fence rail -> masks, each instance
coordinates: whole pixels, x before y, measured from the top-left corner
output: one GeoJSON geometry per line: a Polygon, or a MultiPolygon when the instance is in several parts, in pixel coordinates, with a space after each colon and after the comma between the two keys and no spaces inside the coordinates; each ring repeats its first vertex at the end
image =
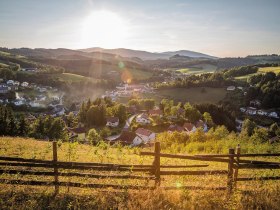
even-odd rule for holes
{"type": "MultiPolygon", "coordinates": [[[[58,161],[57,154],[57,143],[53,141],[53,160],[47,160],[29,159],[14,157],[8,157],[0,156],[0,174],[12,174],[27,175],[46,176],[53,177],[53,181],[41,181],[13,179],[0,179],[0,183],[9,184],[49,186],[55,186],[55,194],[59,193],[59,186],[76,187],[101,188],[124,189],[154,189],[161,186],[161,181],[165,180],[162,176],[184,176],[227,175],[227,187],[211,187],[189,186],[180,186],[180,189],[184,189],[223,190],[227,189],[230,194],[237,186],[237,182],[241,181],[268,180],[280,180],[280,176],[254,177],[238,177],[239,170],[280,169],[280,162],[274,162],[255,160],[247,160],[241,158],[248,157],[279,157],[280,153],[268,154],[241,154],[241,149],[239,145],[236,149],[229,149],[229,154],[217,155],[178,155],[161,153],[160,143],[156,141],[154,152],[141,152],[140,155],[153,156],[154,160],[151,165],[131,164],[133,165],[110,163],[94,163],[58,161]],[[99,179],[120,179],[152,180],[156,182],[154,186],[115,185],[111,184],[86,183],[68,182],[59,181],[59,177],[81,177],[99,179]],[[161,165],[161,158],[172,158],[186,160],[209,162],[218,162],[227,164],[227,170],[205,170],[202,168],[208,168],[208,164],[161,165]],[[40,168],[49,169],[53,171],[39,171],[40,168]],[[108,174],[103,173],[108,171],[113,172],[108,174]],[[21,167],[19,170],[17,167],[21,167]],[[31,170],[35,168],[37,170],[31,170]]],[[[179,189],[176,187],[162,187],[165,189],[179,189]]]]}

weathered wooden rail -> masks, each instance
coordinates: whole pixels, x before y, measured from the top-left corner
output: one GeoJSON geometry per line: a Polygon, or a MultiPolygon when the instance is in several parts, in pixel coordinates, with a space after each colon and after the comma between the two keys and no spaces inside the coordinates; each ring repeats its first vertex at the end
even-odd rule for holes
{"type": "MultiPolygon", "coordinates": [[[[57,154],[57,143],[53,141],[53,160],[47,160],[29,159],[14,157],[0,157],[0,174],[14,174],[27,175],[46,176],[53,177],[53,181],[38,181],[32,180],[28,181],[20,179],[0,179],[0,183],[9,184],[48,186],[55,186],[55,194],[59,193],[59,186],[98,188],[127,189],[154,189],[161,186],[161,181],[164,181],[163,176],[188,176],[227,175],[227,186],[223,187],[184,186],[180,186],[179,189],[229,190],[229,194],[237,186],[236,183],[240,181],[263,180],[280,180],[280,176],[268,177],[238,177],[239,170],[262,169],[280,169],[280,162],[273,162],[242,159],[248,157],[280,157],[280,153],[268,154],[241,154],[240,145],[235,149],[229,149],[229,154],[217,155],[178,155],[161,153],[160,143],[156,141],[154,152],[141,152],[140,155],[153,156],[155,161],[150,165],[145,165],[137,164],[133,165],[106,163],[64,162],[66,161],[58,161],[57,154]],[[119,179],[154,180],[156,185],[150,186],[120,185],[108,184],[71,182],[59,181],[59,177],[80,177],[100,179],[119,179]],[[161,158],[172,158],[186,160],[209,162],[218,162],[227,164],[227,170],[209,170],[201,169],[208,167],[208,164],[176,165],[161,165],[161,158]],[[44,171],[38,171],[42,167],[44,171]],[[65,169],[70,171],[60,171],[65,169]],[[53,171],[46,171],[48,169],[53,171]],[[180,170],[173,170],[175,169],[182,169],[180,170]],[[109,174],[105,172],[112,172],[109,174]]],[[[178,189],[177,187],[162,187],[165,189],[178,189]]]]}

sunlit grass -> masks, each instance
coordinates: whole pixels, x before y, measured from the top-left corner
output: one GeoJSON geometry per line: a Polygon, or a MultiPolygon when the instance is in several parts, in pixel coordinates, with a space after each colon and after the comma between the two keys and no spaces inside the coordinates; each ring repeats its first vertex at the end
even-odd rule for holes
{"type": "MultiPolygon", "coordinates": [[[[68,187],[60,187],[60,194],[54,198],[53,193],[54,187],[50,186],[34,187],[30,186],[10,185],[1,184],[0,197],[0,204],[3,209],[8,208],[21,209],[64,208],[106,209],[110,208],[133,209],[253,209],[257,208],[270,209],[277,209],[280,203],[280,182],[276,181],[268,181],[264,182],[258,181],[242,182],[238,183],[238,188],[230,198],[227,195],[226,191],[208,190],[183,190],[181,186],[220,187],[226,187],[227,175],[209,176],[162,176],[161,186],[176,187],[176,191],[173,190],[165,191],[161,189],[154,190],[128,190],[122,191],[110,189],[104,190],[68,187]]],[[[58,152],[58,160],[63,161],[97,162],[104,163],[129,164],[152,164],[154,158],[146,156],[140,156],[139,152],[144,149],[117,146],[113,147],[106,144],[101,144],[97,146],[84,145],[76,143],[59,143],[58,152]]],[[[0,156],[6,156],[52,160],[52,143],[30,139],[2,137],[0,140],[0,156]]],[[[70,182],[107,184],[115,184],[124,186],[129,185],[154,186],[154,181],[130,180],[102,179],[71,177],[59,177],[59,181],[70,182]]],[[[214,163],[208,162],[161,158],[161,165],[209,164],[209,167],[197,169],[183,169],[186,170],[227,170],[227,164],[223,163],[214,163]]],[[[214,153],[217,151],[226,155],[228,147],[235,147],[234,142],[227,143],[224,141],[214,146],[212,150],[198,149],[203,143],[196,145],[193,143],[186,146],[185,154],[194,153],[214,153]],[[215,150],[216,146],[223,148],[221,150],[215,150]],[[186,150],[193,148],[192,152],[186,150]]],[[[279,176],[278,170],[239,170],[240,177],[279,176]]],[[[16,175],[2,174],[0,178],[45,181],[53,181],[53,177],[49,176],[16,175]]],[[[261,160],[279,161],[279,158],[256,158],[261,160]]],[[[244,146],[243,153],[253,151],[244,146]]],[[[93,173],[112,174],[117,172],[95,172],[93,173]]],[[[168,153],[173,153],[167,148],[161,152],[168,153]]],[[[260,148],[259,150],[255,149],[254,151],[264,152],[265,148],[260,148]]],[[[214,142],[209,142],[204,148],[208,147],[214,142]]],[[[153,148],[147,148],[143,150],[153,151],[153,148]]],[[[175,170],[173,169],[161,169],[164,170],[175,170]]],[[[261,145],[254,145],[258,147],[261,145]]]]}

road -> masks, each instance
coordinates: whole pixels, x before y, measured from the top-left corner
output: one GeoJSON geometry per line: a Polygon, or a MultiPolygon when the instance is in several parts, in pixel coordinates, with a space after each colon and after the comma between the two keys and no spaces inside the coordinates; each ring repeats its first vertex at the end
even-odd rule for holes
{"type": "MultiPolygon", "coordinates": [[[[126,130],[129,129],[130,126],[132,121],[133,121],[133,119],[139,114],[134,114],[136,115],[133,115],[127,119],[125,124],[122,130],[126,130]]],[[[107,137],[106,140],[113,141],[120,137],[121,133],[119,134],[107,137]]]]}

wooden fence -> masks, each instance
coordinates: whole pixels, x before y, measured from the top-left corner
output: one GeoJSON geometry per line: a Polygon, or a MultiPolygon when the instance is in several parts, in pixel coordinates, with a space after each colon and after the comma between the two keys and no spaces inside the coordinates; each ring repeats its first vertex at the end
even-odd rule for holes
{"type": "MultiPolygon", "coordinates": [[[[227,176],[227,186],[223,187],[208,188],[201,186],[181,186],[180,189],[204,189],[228,190],[229,194],[236,187],[236,183],[240,181],[261,180],[280,180],[280,176],[268,177],[238,177],[239,170],[248,169],[280,169],[280,162],[273,162],[252,160],[242,159],[248,157],[279,157],[280,153],[268,154],[241,154],[240,146],[235,149],[229,149],[229,153],[225,155],[178,155],[161,153],[160,143],[156,141],[154,152],[141,152],[140,155],[153,156],[155,161],[150,165],[132,165],[105,163],[64,162],[58,161],[57,154],[57,143],[53,141],[53,160],[44,160],[28,159],[12,157],[0,157],[0,174],[19,174],[23,175],[52,176],[54,181],[28,181],[20,179],[0,179],[0,183],[10,184],[31,185],[51,185],[55,187],[55,194],[59,193],[59,186],[78,187],[101,188],[126,189],[154,189],[161,186],[161,181],[164,181],[164,176],[181,176],[185,175],[192,176],[219,175],[223,175],[227,176]],[[81,177],[103,179],[127,179],[150,180],[155,180],[155,186],[120,185],[108,184],[86,183],[59,181],[59,177],[81,177]],[[161,165],[161,158],[170,158],[208,162],[219,162],[227,165],[227,170],[203,170],[200,168],[205,168],[209,166],[208,164],[178,165],[161,165]],[[44,168],[44,171],[21,169],[16,167],[27,167],[33,169],[44,168]],[[106,174],[100,172],[127,172],[127,174],[106,174]],[[60,169],[71,169],[71,172],[60,171],[60,169]],[[75,171],[83,171],[91,170],[88,173],[75,171]],[[52,171],[46,171],[46,169],[52,169],[52,171]],[[192,170],[185,170],[188,168],[192,168],[192,170]]],[[[175,187],[162,187],[165,189],[179,189],[175,187]]]]}

